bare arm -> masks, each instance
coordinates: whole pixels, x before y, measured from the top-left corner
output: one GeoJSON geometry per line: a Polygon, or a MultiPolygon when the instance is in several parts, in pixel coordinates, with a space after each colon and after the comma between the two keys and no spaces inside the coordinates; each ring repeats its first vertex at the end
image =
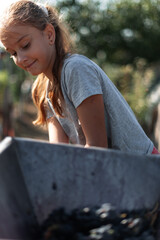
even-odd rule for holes
{"type": "Polygon", "coordinates": [[[84,100],[77,108],[77,112],[86,140],[86,147],[93,146],[102,147],[107,148],[108,146],[106,129],[105,122],[104,106],[103,99],[102,95],[98,94],[99,95],[94,95],[84,100]]]}
{"type": "Polygon", "coordinates": [[[47,120],[48,129],[49,139],[49,141],[52,143],[69,143],[69,141],[68,137],[61,126],[57,119],[54,117],[52,117],[47,120]]]}

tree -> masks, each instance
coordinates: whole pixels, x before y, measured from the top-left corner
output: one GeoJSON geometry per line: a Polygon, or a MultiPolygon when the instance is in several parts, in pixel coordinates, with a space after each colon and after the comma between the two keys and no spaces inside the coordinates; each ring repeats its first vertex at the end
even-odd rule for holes
{"type": "Polygon", "coordinates": [[[58,1],[57,6],[61,13],[64,13],[66,19],[75,33],[75,38],[81,53],[83,53],[92,58],[98,57],[102,61],[106,61],[121,64],[133,63],[136,57],[144,58],[149,62],[154,62],[159,60],[160,50],[160,46],[159,42],[160,36],[160,22],[159,18],[160,14],[160,0],[143,0],[139,1],[123,0],[116,2],[111,2],[104,10],[100,6],[100,2],[88,0],[84,2],[80,2],[73,0],[68,0],[66,1],[58,1]]]}

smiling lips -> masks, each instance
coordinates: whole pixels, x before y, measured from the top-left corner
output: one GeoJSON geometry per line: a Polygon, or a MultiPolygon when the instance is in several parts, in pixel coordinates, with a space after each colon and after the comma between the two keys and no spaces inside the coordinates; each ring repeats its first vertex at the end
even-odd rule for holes
{"type": "Polygon", "coordinates": [[[36,61],[37,60],[34,61],[28,65],[25,65],[25,68],[28,69],[32,67],[32,66],[36,61]]]}

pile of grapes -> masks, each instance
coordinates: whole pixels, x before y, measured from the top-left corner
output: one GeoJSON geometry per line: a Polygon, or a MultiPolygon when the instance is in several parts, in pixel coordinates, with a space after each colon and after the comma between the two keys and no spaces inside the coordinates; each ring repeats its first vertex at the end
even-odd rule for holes
{"type": "Polygon", "coordinates": [[[158,216],[159,206],[157,206],[151,211],[144,209],[140,210],[128,211],[116,211],[110,204],[106,203],[98,207],[93,207],[89,208],[87,207],[80,209],[75,209],[67,213],[63,208],[58,209],[53,211],[49,216],[47,220],[42,224],[41,229],[41,240],[153,240],[157,239],[155,236],[155,227],[158,216]]]}

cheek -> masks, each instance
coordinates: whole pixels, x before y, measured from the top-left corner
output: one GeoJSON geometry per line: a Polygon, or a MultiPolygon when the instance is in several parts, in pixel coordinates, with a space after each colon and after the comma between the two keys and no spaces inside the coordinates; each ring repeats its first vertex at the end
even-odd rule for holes
{"type": "Polygon", "coordinates": [[[47,54],[48,56],[47,51],[42,51],[38,53],[38,59],[43,62],[47,61],[48,57],[47,58],[47,54]]]}
{"type": "Polygon", "coordinates": [[[43,57],[47,57],[47,54],[48,56],[51,52],[51,47],[48,43],[44,43],[44,44],[41,48],[41,53],[40,53],[43,57]]]}

